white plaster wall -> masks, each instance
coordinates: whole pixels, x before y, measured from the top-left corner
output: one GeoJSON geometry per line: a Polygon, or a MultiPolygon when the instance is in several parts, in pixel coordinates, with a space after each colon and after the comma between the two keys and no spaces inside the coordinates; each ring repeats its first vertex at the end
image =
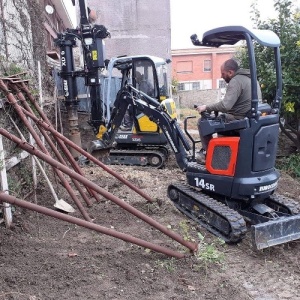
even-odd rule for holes
{"type": "Polygon", "coordinates": [[[128,1],[112,0],[108,1],[104,0],[88,0],[89,8],[96,10],[98,18],[95,23],[104,25],[111,32],[111,39],[105,39],[106,55],[108,59],[115,56],[126,55],[136,55],[145,54],[157,56],[164,58],[171,58],[171,36],[170,13],[170,0],[126,0],[128,1]]]}

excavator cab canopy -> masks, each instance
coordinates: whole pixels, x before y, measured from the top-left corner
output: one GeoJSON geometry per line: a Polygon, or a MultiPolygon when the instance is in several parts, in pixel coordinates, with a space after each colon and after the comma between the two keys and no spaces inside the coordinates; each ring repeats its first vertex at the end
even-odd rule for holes
{"type": "MultiPolygon", "coordinates": [[[[168,76],[168,64],[170,61],[159,57],[147,55],[138,55],[134,56],[129,56],[115,57],[110,60],[107,67],[107,90],[111,91],[113,82],[112,77],[119,77],[121,81],[119,89],[121,89],[128,84],[130,84],[135,88],[144,92],[149,96],[161,102],[171,98],[171,89],[168,76]]],[[[104,106],[108,107],[112,107],[113,105],[111,92],[105,92],[104,106]]],[[[107,115],[107,119],[109,119],[111,115],[107,115]]]]}
{"type": "Polygon", "coordinates": [[[215,28],[204,33],[201,42],[196,34],[192,35],[191,38],[192,43],[196,46],[219,47],[223,45],[234,45],[240,42],[246,43],[248,52],[252,86],[252,94],[251,115],[252,119],[257,117],[258,107],[257,76],[257,72],[255,56],[255,43],[268,47],[273,48],[275,58],[276,82],[276,95],[271,107],[279,110],[281,105],[282,97],[282,75],[280,55],[279,46],[280,48],[280,39],[272,30],[263,30],[251,29],[241,26],[226,26],[215,28]]]}
{"type": "Polygon", "coordinates": [[[280,40],[278,36],[274,32],[269,30],[265,30],[249,29],[242,26],[228,26],[224,27],[221,27],[210,30],[204,33],[203,36],[202,41],[197,40],[197,35],[192,35],[191,37],[192,41],[195,46],[201,46],[218,47],[224,45],[234,45],[239,42],[246,39],[246,34],[250,35],[251,39],[256,41],[260,44],[264,46],[271,47],[275,48],[280,46],[280,40]]]}

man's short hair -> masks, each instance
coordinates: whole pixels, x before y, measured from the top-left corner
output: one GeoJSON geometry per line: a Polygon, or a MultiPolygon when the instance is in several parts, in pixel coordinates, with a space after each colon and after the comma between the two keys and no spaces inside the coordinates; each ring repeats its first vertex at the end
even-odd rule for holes
{"type": "Polygon", "coordinates": [[[235,72],[239,69],[239,66],[237,62],[233,59],[228,59],[230,60],[225,61],[223,65],[224,66],[224,70],[227,71],[231,70],[235,72]]]}
{"type": "Polygon", "coordinates": [[[137,82],[140,82],[143,78],[142,74],[138,71],[136,71],[135,74],[135,78],[137,82]]]}

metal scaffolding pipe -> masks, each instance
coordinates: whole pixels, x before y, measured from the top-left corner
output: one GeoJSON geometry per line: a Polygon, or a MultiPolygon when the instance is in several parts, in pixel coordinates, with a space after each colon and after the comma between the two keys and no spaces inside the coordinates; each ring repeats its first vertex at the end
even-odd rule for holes
{"type": "Polygon", "coordinates": [[[55,135],[60,139],[66,144],[75,149],[83,155],[88,159],[105,170],[106,171],[115,177],[129,187],[144,198],[149,202],[153,202],[153,199],[142,191],[136,187],[130,182],[124,178],[120,175],[109,168],[103,163],[81,148],[79,147],[63,135],[61,134],[42,120],[39,119],[34,115],[22,108],[25,114],[30,117],[33,121],[42,126],[45,130],[49,131],[54,135],[55,135]]]}
{"type": "MultiPolygon", "coordinates": [[[[34,97],[31,94],[28,88],[25,84],[26,83],[22,82],[17,84],[20,89],[26,93],[26,95],[30,101],[34,106],[38,113],[44,121],[48,124],[55,130],[55,129],[46,115],[38,104],[34,97]]],[[[69,150],[61,140],[54,135],[53,136],[64,153],[72,166],[79,174],[84,175],[81,169],[78,165],[72,154],[71,154],[69,150]]],[[[95,198],[97,202],[101,202],[98,195],[95,191],[88,189],[89,194],[95,198]]],[[[33,113],[32,110],[31,110],[26,109],[32,113],[33,113]]]]}
{"type": "Polygon", "coordinates": [[[55,160],[51,157],[45,154],[32,145],[18,138],[2,128],[0,128],[0,133],[7,138],[16,143],[20,147],[31,154],[35,155],[59,170],[70,176],[99,193],[106,198],[112,201],[121,207],[129,212],[157,229],[165,234],[183,245],[193,251],[197,251],[197,244],[184,240],[180,235],[170,230],[156,221],[151,218],[140,211],[136,209],[124,201],[100,187],[96,184],[77,173],[55,160]]]}
{"type": "Polygon", "coordinates": [[[15,205],[41,213],[45,215],[53,217],[64,221],[84,227],[104,234],[109,235],[122,240],[128,242],[150,249],[156,252],[158,252],[174,257],[179,258],[183,258],[184,254],[143,240],[118,231],[101,226],[97,224],[86,221],[75,217],[46,208],[30,202],[25,201],[1,192],[0,195],[0,201],[9,203],[15,205]]]}
{"type": "MultiPolygon", "coordinates": [[[[58,159],[62,164],[67,165],[66,162],[58,150],[55,146],[48,134],[38,123],[37,126],[52,150],[55,154],[58,159]]],[[[16,93],[16,95],[18,98],[22,103],[27,111],[33,113],[33,112],[27,102],[23,94],[14,86],[13,88],[16,93]]],[[[92,206],[92,202],[91,201],[86,195],[77,181],[72,179],[72,180],[74,184],[77,189],[88,206],[92,206]]],[[[24,114],[22,109],[20,113],[24,114]]],[[[34,130],[33,127],[32,130],[34,130]]]]}
{"type": "MultiPolygon", "coordinates": [[[[52,141],[48,135],[43,128],[42,129],[40,125],[39,127],[38,125],[39,129],[43,135],[58,159],[62,164],[67,165],[64,160],[60,153],[57,149],[52,141]]],[[[76,180],[72,179],[73,182],[75,186],[84,200],[85,202],[88,206],[92,206],[92,202],[91,201],[84,192],[80,185],[76,180]]]]}
{"type": "MultiPolygon", "coordinates": [[[[48,151],[31,125],[24,114],[24,108],[23,108],[19,105],[18,104],[16,99],[13,94],[9,91],[7,87],[1,79],[0,82],[0,87],[5,94],[8,100],[13,106],[21,119],[35,140],[40,149],[48,156],[50,157],[50,155],[48,151]]],[[[89,221],[93,221],[92,220],[88,214],[80,201],[77,197],[72,188],[62,173],[59,169],[55,168],[54,171],[56,172],[62,183],[66,189],[85,219],[89,221]]]]}
{"type": "MultiPolygon", "coordinates": [[[[32,113],[24,108],[15,103],[14,105],[18,105],[20,109],[22,109],[24,113],[37,123],[38,125],[40,124],[45,130],[50,131],[57,140],[60,141],[60,145],[63,145],[62,141],[68,145],[73,148],[93,162],[118,179],[144,198],[149,202],[153,202],[152,198],[133,185],[133,184],[121,176],[117,173],[110,169],[104,164],[98,160],[71,141],[54,129],[44,113],[42,117],[48,120],[47,122],[39,119],[32,113]],[[46,123],[47,125],[43,124],[46,123]]],[[[10,97],[14,97],[8,90],[3,81],[1,80],[2,85],[0,85],[7,94],[10,94],[10,97]]],[[[80,174],[83,175],[78,165],[77,165],[75,161],[76,168],[72,167],[80,174]],[[79,169],[80,171],[78,171],[78,167],[79,169]]],[[[22,88],[30,95],[29,91],[26,87],[24,83],[22,83],[22,88]]],[[[97,201],[100,201],[99,198],[95,197],[97,201]]],[[[32,99],[34,104],[36,102],[32,99]]],[[[11,79],[6,79],[9,80],[11,79]]],[[[37,108],[38,110],[38,105],[37,108]]]]}

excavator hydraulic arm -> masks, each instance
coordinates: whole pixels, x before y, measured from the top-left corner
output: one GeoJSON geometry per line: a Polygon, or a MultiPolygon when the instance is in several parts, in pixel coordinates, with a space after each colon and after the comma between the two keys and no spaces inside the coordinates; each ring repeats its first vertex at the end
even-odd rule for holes
{"type": "Polygon", "coordinates": [[[189,156],[189,152],[191,149],[190,144],[179,125],[176,119],[172,119],[166,110],[165,106],[160,103],[155,99],[129,85],[127,85],[120,90],[118,94],[112,110],[111,117],[101,139],[91,141],[88,147],[88,150],[93,156],[98,157],[105,155],[113,146],[116,134],[121,124],[122,120],[129,105],[134,105],[140,110],[161,128],[173,151],[177,162],[181,169],[185,170],[189,156]]]}

